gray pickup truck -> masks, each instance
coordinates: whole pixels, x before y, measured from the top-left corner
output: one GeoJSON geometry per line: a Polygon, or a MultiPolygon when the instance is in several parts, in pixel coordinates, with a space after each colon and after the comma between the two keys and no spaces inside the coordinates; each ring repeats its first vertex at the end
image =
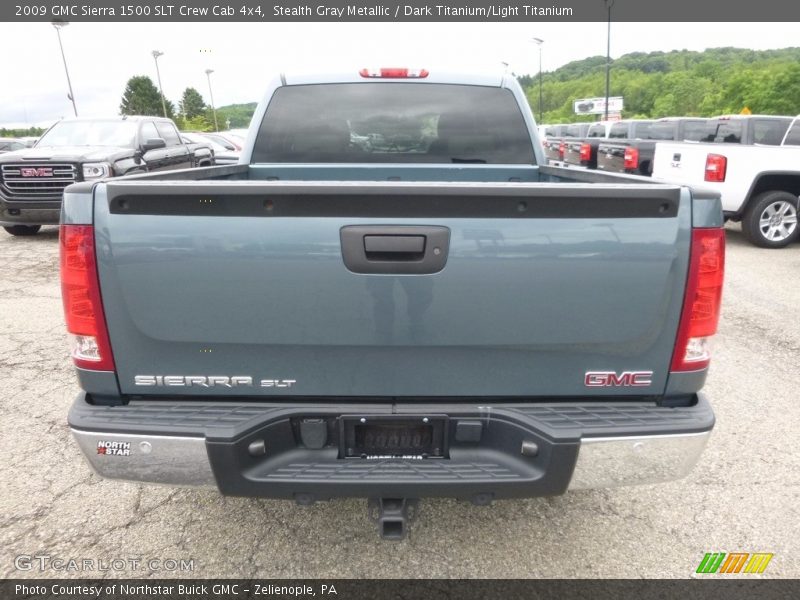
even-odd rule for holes
{"type": "Polygon", "coordinates": [[[683,118],[666,118],[651,122],[647,127],[637,129],[634,139],[629,137],[630,133],[621,121],[611,126],[608,139],[600,141],[597,152],[597,168],[603,171],[635,174],[649,177],[652,173],[652,166],[656,145],[659,141],[699,141],[702,136],[707,135],[707,119],[687,117],[683,118]]]}
{"type": "Polygon", "coordinates": [[[255,114],[241,164],[136,176],[70,186],[65,192],[61,230],[61,277],[67,328],[75,339],[73,357],[82,389],[68,415],[74,437],[96,473],[108,478],[167,484],[215,486],[222,494],[291,499],[301,504],[338,497],[365,497],[384,538],[403,538],[417,498],[455,497],[486,505],[494,499],[557,495],[568,490],[665,481],[685,476],[699,458],[715,422],[702,389],[709,364],[708,341],[717,328],[724,262],[723,221],[719,198],[640,178],[545,166],[531,111],[514,77],[466,76],[400,69],[366,70],[324,77],[284,75],[274,80],[255,114]]]}

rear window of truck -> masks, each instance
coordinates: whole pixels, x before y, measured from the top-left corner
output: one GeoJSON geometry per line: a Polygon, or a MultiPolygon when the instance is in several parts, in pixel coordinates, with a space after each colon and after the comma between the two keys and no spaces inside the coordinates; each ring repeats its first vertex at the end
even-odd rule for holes
{"type": "Polygon", "coordinates": [[[683,134],[680,139],[687,141],[700,141],[706,133],[707,129],[707,121],[696,120],[698,121],[688,121],[683,124],[683,134]]]}
{"type": "Polygon", "coordinates": [[[787,134],[783,145],[800,146],[800,121],[795,121],[792,127],[787,134]]]}
{"type": "MultiPolygon", "coordinates": [[[[725,118],[717,120],[712,120],[709,124],[707,134],[700,141],[720,143],[744,143],[745,118],[725,118]]],[[[752,121],[752,143],[768,145],[779,145],[792,119],[771,118],[773,119],[755,118],[752,121]]]]}
{"type": "Polygon", "coordinates": [[[521,112],[511,91],[501,88],[451,84],[387,83],[383,82],[286,86],[277,89],[269,104],[255,143],[252,163],[359,163],[363,162],[521,164],[535,164],[531,139],[521,112]]]}
{"type": "Polygon", "coordinates": [[[628,134],[628,123],[616,123],[610,127],[608,138],[611,139],[623,139],[627,138],[628,134]]]}
{"type": "Polygon", "coordinates": [[[596,124],[590,126],[587,133],[587,137],[592,138],[602,138],[606,137],[606,124],[596,124]]]}
{"type": "Polygon", "coordinates": [[[642,139],[672,141],[676,140],[676,129],[677,131],[678,139],[684,141],[699,141],[705,137],[710,133],[708,122],[705,120],[697,119],[688,121],[672,120],[655,122],[651,124],[646,136],[641,136],[642,139]]]}
{"type": "Polygon", "coordinates": [[[778,119],[754,119],[753,128],[753,140],[755,144],[772,145],[780,145],[791,121],[778,119]]]}
{"type": "Polygon", "coordinates": [[[636,139],[649,139],[650,130],[652,126],[652,122],[643,121],[634,123],[622,122],[615,123],[611,127],[608,136],[609,139],[625,139],[629,138],[636,139]]]}
{"type": "Polygon", "coordinates": [[[568,126],[566,130],[565,137],[582,137],[583,125],[578,124],[568,126]]]}

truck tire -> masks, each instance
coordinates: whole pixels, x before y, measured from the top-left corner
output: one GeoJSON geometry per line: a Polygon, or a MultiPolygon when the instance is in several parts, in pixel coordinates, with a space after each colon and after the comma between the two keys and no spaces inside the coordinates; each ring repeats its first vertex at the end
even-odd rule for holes
{"type": "Polygon", "coordinates": [[[750,242],[757,246],[767,248],[781,248],[788,245],[797,238],[800,233],[798,226],[798,197],[788,192],[780,191],[767,191],[756,196],[749,204],[742,218],[742,229],[744,234],[750,242]]]}
{"type": "Polygon", "coordinates": [[[41,225],[28,226],[26,225],[16,225],[12,226],[8,226],[4,227],[5,231],[12,235],[17,236],[31,236],[37,234],[41,228],[41,225]]]}

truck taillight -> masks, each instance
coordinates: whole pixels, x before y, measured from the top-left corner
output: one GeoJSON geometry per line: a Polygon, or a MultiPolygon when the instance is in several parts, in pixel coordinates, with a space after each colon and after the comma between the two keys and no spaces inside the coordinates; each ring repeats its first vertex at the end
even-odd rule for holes
{"type": "Polygon", "coordinates": [[[624,156],[624,169],[634,170],[638,168],[639,158],[639,152],[637,148],[629,147],[625,149],[624,156]]]}
{"type": "Polygon", "coordinates": [[[580,161],[591,161],[591,145],[588,143],[582,143],[580,147],[580,161]]]}
{"type": "Polygon", "coordinates": [[[726,177],[727,159],[725,156],[717,154],[708,154],[707,156],[705,168],[705,181],[710,182],[724,182],[726,177]]]}
{"type": "Polygon", "coordinates": [[[364,68],[359,71],[360,76],[366,78],[426,78],[430,73],[425,69],[391,68],[382,68],[376,69],[364,68]]]}
{"type": "Polygon", "coordinates": [[[700,228],[692,230],[689,270],[686,284],[683,307],[671,367],[671,371],[693,371],[706,368],[710,361],[709,338],[716,333],[719,319],[724,275],[725,241],[724,230],[720,228],[700,228]]]}
{"type": "Polygon", "coordinates": [[[96,259],[93,227],[85,225],[62,225],[60,231],[60,265],[62,296],[67,329],[74,339],[72,355],[75,365],[81,368],[98,371],[114,371],[114,363],[108,336],[100,293],[96,259]]]}
{"type": "Polygon", "coordinates": [[[559,157],[559,159],[563,160],[565,154],[566,148],[566,143],[562,141],[559,145],[558,151],[559,157]]]}

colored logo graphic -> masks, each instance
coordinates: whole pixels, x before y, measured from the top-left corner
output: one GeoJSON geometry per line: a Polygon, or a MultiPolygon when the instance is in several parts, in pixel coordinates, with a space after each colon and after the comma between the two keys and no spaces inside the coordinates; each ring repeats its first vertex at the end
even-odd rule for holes
{"type": "Polygon", "coordinates": [[[757,573],[763,573],[774,555],[770,553],[706,553],[703,558],[698,567],[696,573],[708,574],[757,573]]]}

